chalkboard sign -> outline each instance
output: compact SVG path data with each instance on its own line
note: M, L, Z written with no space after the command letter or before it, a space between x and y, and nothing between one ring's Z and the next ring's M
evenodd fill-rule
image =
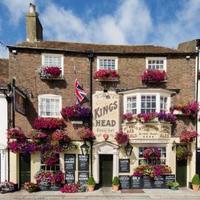
M119 172L121 173L126 172L130 172L130 159L119 159Z
M89 175L89 173L88 172L79 172L78 175L78 180L80 184L81 185L87 184L86 183L88 179Z
M165 184L165 177L163 176L155 176L154 178L153 187L156 188L165 188L166 187Z
M165 185L168 189L167 183L169 182L173 182L177 180L176 179L175 174L171 174L169 175L165 175Z
M71 183L75 183L75 173L73 172L68 172L68 170L65 174L65 181L67 184Z
M119 176L119 177L121 189L129 189L130 187L130 177L127 175L123 175Z
M81 171L89 171L89 155L83 155L79 154L78 157L78 170Z
M142 177L132 176L131 179L131 187L132 189L136 189L143 188L143 184Z
M65 170L66 171L75 171L76 169L76 155L74 154L65 154L64 158Z
M152 188L153 184L153 181L150 176L143 176L143 180L142 178L143 182L143 188Z

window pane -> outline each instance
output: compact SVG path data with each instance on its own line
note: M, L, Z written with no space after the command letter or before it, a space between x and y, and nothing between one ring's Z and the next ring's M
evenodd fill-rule
M164 59L162 58L159 59L159 58L155 60L153 58L151 59L152 58L148 59L148 64L147 68L150 69L164 70Z
M100 58L99 61L99 65L100 69L109 69L116 70L116 59L102 58Z
M127 111L125 112L136 114L137 113L136 104L136 96L132 96L134 97L128 97L127 100Z
M142 95L141 98L141 113L145 113L154 112L156 111L156 96L154 95Z

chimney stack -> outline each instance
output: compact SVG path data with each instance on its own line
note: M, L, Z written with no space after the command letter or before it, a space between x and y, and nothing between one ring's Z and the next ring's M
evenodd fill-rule
M36 11L36 6L34 4L30 3L29 7L29 11L26 16L26 41L30 42L34 42L43 40L43 29L39 19L38 14Z

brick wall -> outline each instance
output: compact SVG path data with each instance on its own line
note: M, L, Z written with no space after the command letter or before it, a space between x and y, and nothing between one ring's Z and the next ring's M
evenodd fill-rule
M41 65L41 52L37 51L24 50L23 52L18 51L17 55L10 54L10 67L9 78L16 77L16 84L27 89L32 96L30 98L28 119L18 114L16 116L16 124L19 125L27 131L29 131L34 119L37 115L38 105L38 95L43 94L58 94L62 96L62 106L71 105L75 103L74 84L75 77L77 77L80 82L89 95L89 61L86 56L65 54L64 59L64 73L65 81L61 81L41 80L38 74L38 69ZM176 95L172 98L172 102L176 104L181 103L186 103L189 101L194 100L195 94L195 84L194 80L195 72L195 58L192 56L190 60L186 60L184 55L170 55L172 56L167 56L167 70L168 80L166 84L166 89L180 89L180 93ZM138 56L119 56L118 70L120 75L120 81L116 88L122 89L124 88L131 89L139 87L143 87L140 77L145 69L145 56L141 54ZM94 88L93 91L98 90L102 90L101 84L93 79ZM96 57L93 63L93 75L96 70ZM74 74L74 66L76 66L77 75Z

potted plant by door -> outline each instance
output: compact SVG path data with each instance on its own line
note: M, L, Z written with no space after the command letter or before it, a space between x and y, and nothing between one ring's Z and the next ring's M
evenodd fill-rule
M119 189L120 182L118 177L116 176L115 176L112 181L112 190L114 191L118 191Z
M197 192L199 189L200 183L200 179L198 174L195 174L192 179L192 185L193 191Z
M89 177L87 183L87 187L89 192L93 192L94 190L95 185L95 181L93 177L91 177L93 176Z

